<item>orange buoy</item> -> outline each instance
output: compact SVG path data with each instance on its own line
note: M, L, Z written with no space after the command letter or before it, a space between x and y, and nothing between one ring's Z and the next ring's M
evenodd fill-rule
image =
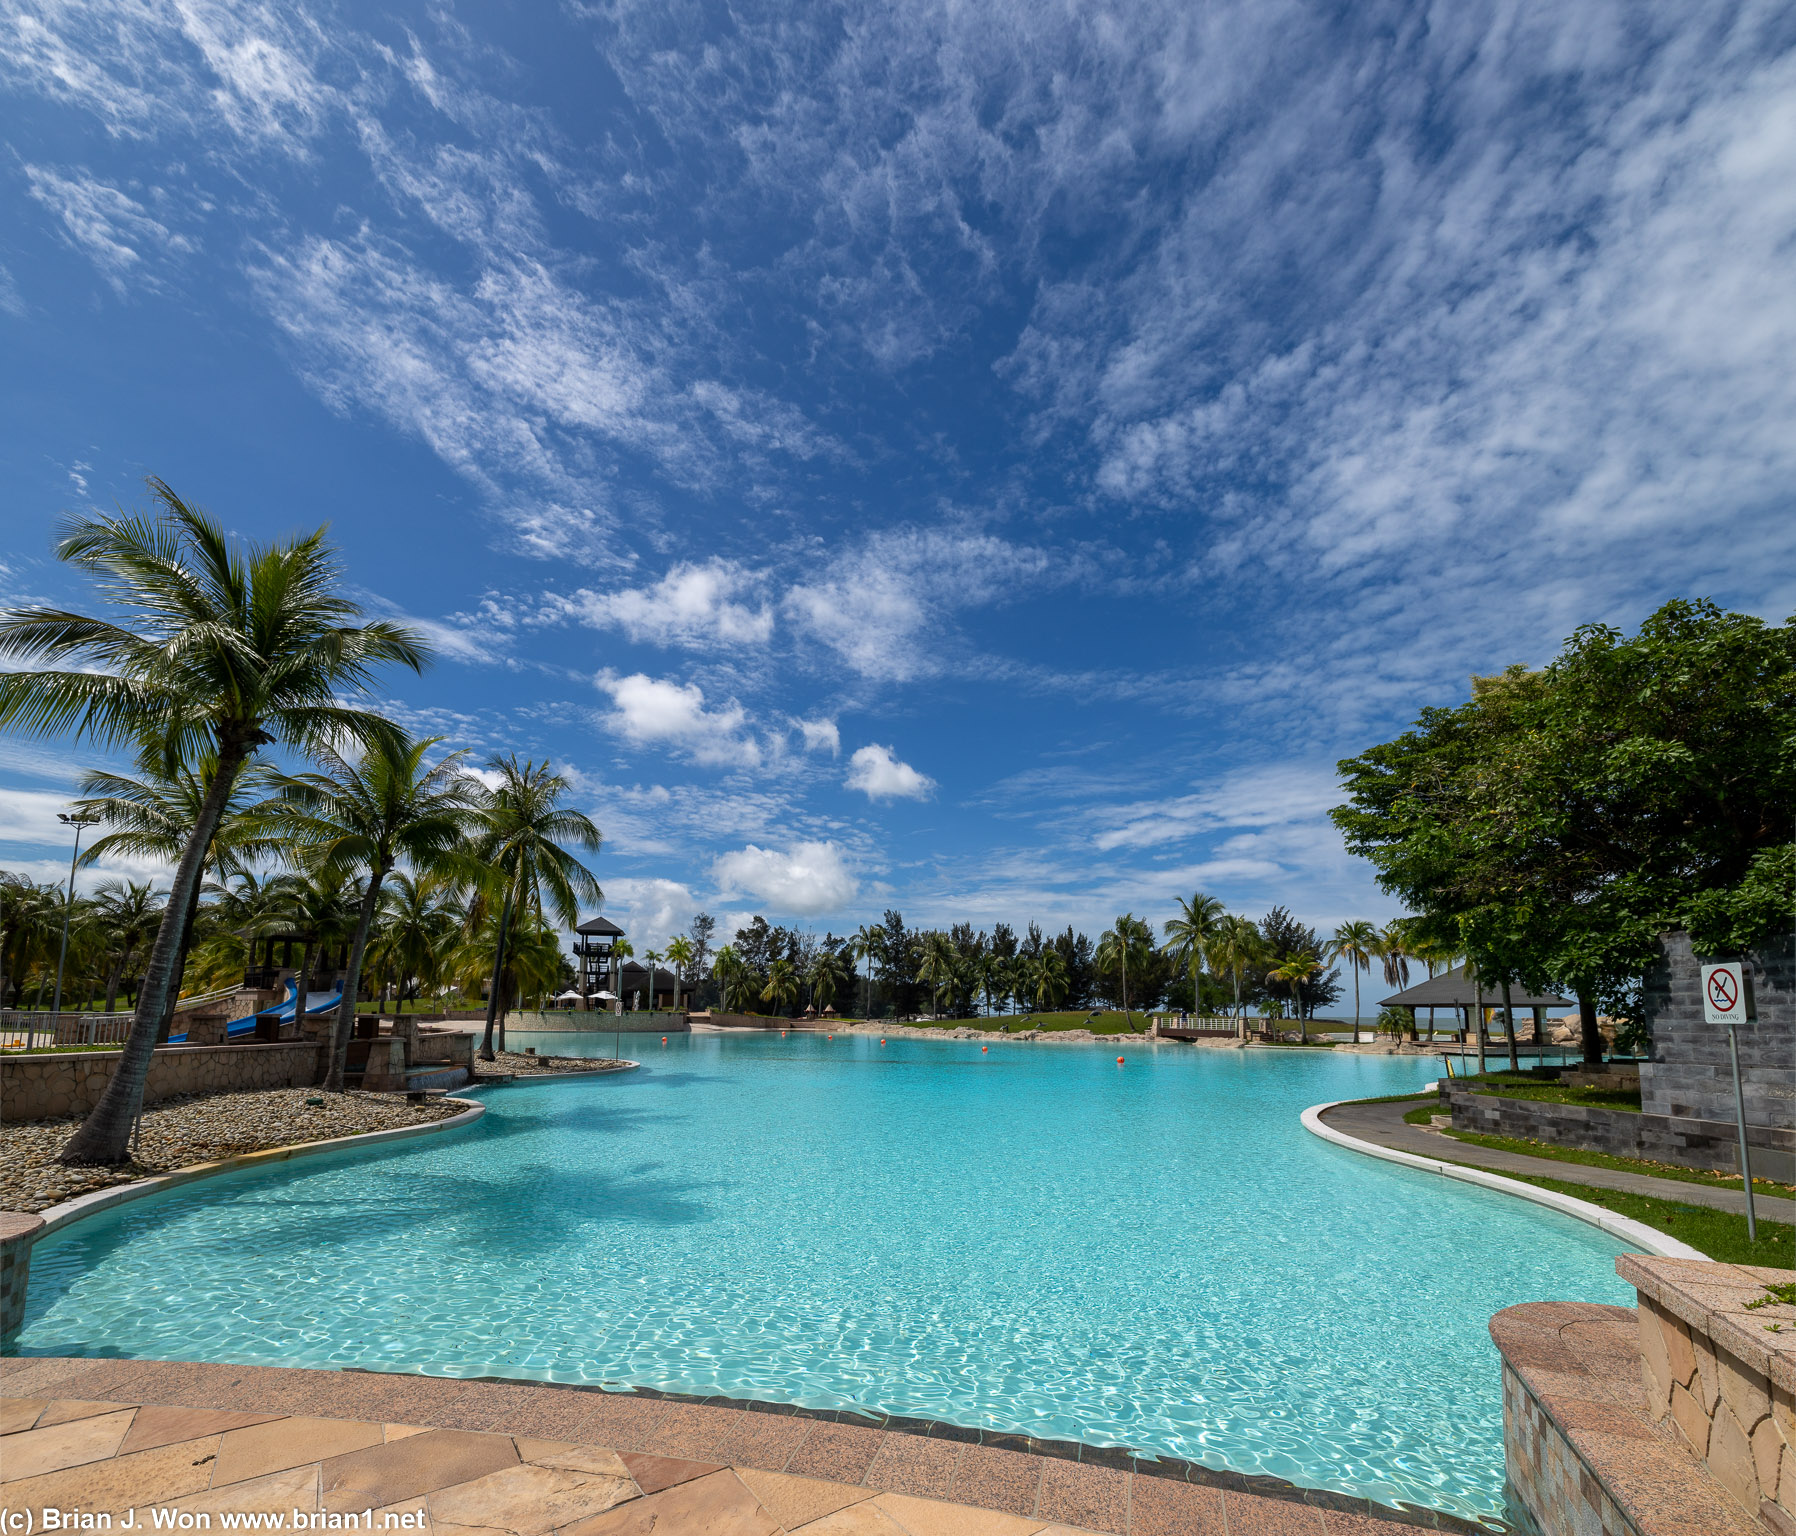
M1126 1059L1122 1056L1117 1057L1117 1065L1123 1065L1125 1060Z
M989 1053L989 1046L982 1046L982 1053Z
M834 1037L833 1034L828 1036L828 1040L833 1042Z
M883 1047L886 1043L886 1040L883 1036L880 1042Z
M667 1037L663 1035L661 1042L663 1045L667 1045Z

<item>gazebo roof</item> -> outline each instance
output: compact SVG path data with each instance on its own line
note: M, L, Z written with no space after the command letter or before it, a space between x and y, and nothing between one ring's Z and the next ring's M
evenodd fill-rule
M618 937L624 935L624 930L603 916L597 916L577 926L574 932L589 936Z
M1480 1001L1479 983L1475 980L1467 980L1463 965L1381 1000L1380 1007L1477 1007ZM1533 994L1520 987L1511 987L1512 1006L1521 1008L1569 1006L1572 1000L1551 993ZM1501 984L1484 981L1481 1002L1486 1006L1502 1006Z

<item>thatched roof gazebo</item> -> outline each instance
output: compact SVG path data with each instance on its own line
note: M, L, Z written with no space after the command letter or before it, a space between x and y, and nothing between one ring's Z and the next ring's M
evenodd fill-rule
M1379 1006L1408 1009L1414 1022L1418 1008L1430 1009L1450 1008L1461 1017L1458 1032L1462 1041L1473 1026L1473 1012L1487 1007L1504 1005L1501 984L1467 976L1463 964L1382 1000ZM1544 1034L1544 1013L1547 1008L1571 1006L1572 1000L1549 993L1533 993L1511 986L1508 1005L1517 1010L1528 1009L1533 1013L1536 1041Z

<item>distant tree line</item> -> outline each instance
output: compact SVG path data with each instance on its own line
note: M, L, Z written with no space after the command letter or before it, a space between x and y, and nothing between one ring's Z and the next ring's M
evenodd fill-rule
M1096 941L1071 926L1052 935L1033 921L1020 933L1004 922L985 931L963 921L946 929L910 928L899 911L887 909L881 922L842 936L774 925L758 914L714 954L710 987L698 994L728 1011L797 1017L810 1008L869 1017L965 1017L1101 1007L1212 1013L1262 1011L1310 1017L1334 1004L1343 991L1338 972L1314 962L1329 947L1281 906L1259 921L1223 915L1219 904L1200 894L1180 909L1212 910L1213 927L1192 944L1174 919L1159 938L1146 920L1124 913ZM1282 972L1302 956L1313 964L1294 985Z

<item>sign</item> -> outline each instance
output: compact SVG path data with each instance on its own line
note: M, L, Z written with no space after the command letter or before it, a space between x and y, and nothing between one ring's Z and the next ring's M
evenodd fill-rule
M1701 980L1705 1021L1710 1024L1735 1025L1744 1023L1751 1014L1750 985L1740 962L1701 965Z

